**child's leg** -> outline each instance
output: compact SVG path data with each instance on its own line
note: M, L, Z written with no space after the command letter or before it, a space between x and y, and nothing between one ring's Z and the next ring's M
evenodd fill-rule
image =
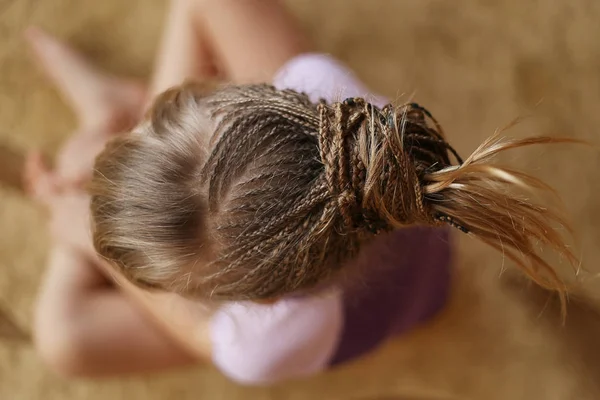
M141 85L131 80L117 78L98 71L82 57L62 42L36 28L30 28L26 35L38 61L77 114L80 126L77 132L70 137L57 156L55 172L68 184L78 184L87 180L91 174L95 157L103 148L110 135L131 128L139 118L145 97L145 91Z
M171 0L169 13L165 23L160 45L155 61L154 74L150 84L149 99L152 100L155 96L172 87L180 84L187 79L191 78L201 80L214 77L219 73L213 56L213 50L209 42L206 31L202 25L195 24L191 16L193 9L193 0Z
M81 130L102 130L111 133L130 127L139 118L145 95L145 91L142 85L132 80L116 78L97 70L80 55L58 40L37 28L29 28L26 33L26 37L38 61L46 74L54 83L78 117Z
M275 73L290 59L299 54L309 50L308 40L280 0L189 0L195 2L193 17L197 24L203 27L211 39L214 49L230 79L237 83L260 83L271 82Z
M152 97L170 87L181 83L188 78L202 79L213 76L218 72L223 78L237 83L260 82L270 82L277 71L288 59L308 50L307 40L292 18L278 0L171 0L171 8L159 54L157 58L151 93Z

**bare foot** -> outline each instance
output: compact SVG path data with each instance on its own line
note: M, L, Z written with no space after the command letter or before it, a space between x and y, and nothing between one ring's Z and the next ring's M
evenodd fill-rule
M113 133L128 129L139 119L145 101L146 91L142 85L130 80L117 78L106 74L99 71L80 55L65 44L40 29L32 27L26 30L25 35L39 63L46 74L54 83L61 93L66 101L73 109L77 115L82 129L95 131L104 130L109 133Z

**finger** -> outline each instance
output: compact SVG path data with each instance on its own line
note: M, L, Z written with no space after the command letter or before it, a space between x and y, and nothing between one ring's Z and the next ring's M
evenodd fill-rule
M26 186L29 194L36 199L47 204L49 204L56 195L58 191L57 181L54 175L47 166L44 161L41 152L37 151L32 151L27 157L25 169L25 174Z
M23 174L23 183L27 193L30 195L33 195L33 191L34 183L39 175L39 169L41 155L40 151L34 150L29 152L26 156Z

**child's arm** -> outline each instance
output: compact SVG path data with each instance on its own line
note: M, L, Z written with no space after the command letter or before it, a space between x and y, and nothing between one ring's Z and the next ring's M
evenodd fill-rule
M57 371L65 375L86 376L97 376L123 373L144 372L193 363L198 359L171 338L164 335L171 330L161 330L157 322L163 322L165 328L177 322L168 311L176 311L181 308L177 303L159 304L154 308L151 298L147 299L139 289L134 290L132 285L115 285L110 269L96 258L89 234L89 197L83 193L62 188L57 183L57 178L43 163L39 156L34 154L29 159L27 165L27 178L31 195L47 207L51 215L50 229L56 243L51 251L47 273L42 284L37 304L34 334L36 344L44 359ZM209 348L200 354L211 354ZM162 315L167 315L170 319L161 320Z
M82 252L58 243L51 251L48 269L39 297L35 321L35 343L43 358L56 371L67 376L100 376L114 374L148 372L166 368L191 364L197 360L157 329L136 304L108 279Z

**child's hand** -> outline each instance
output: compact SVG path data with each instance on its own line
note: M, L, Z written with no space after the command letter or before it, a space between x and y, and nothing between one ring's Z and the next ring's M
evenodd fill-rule
M91 179L91 177L96 156L102 151L106 143L112 136L111 134L103 131L83 131L75 134L69 139L57 155L55 171L56 178L60 179L62 185L73 187L81 187Z
M83 192L69 185L55 172L50 170L44 162L40 153L34 152L29 155L26 164L25 179L28 193L36 200L47 207L51 216L49 229L54 240L73 247L91 256L95 255L92 242L89 215L89 196Z

